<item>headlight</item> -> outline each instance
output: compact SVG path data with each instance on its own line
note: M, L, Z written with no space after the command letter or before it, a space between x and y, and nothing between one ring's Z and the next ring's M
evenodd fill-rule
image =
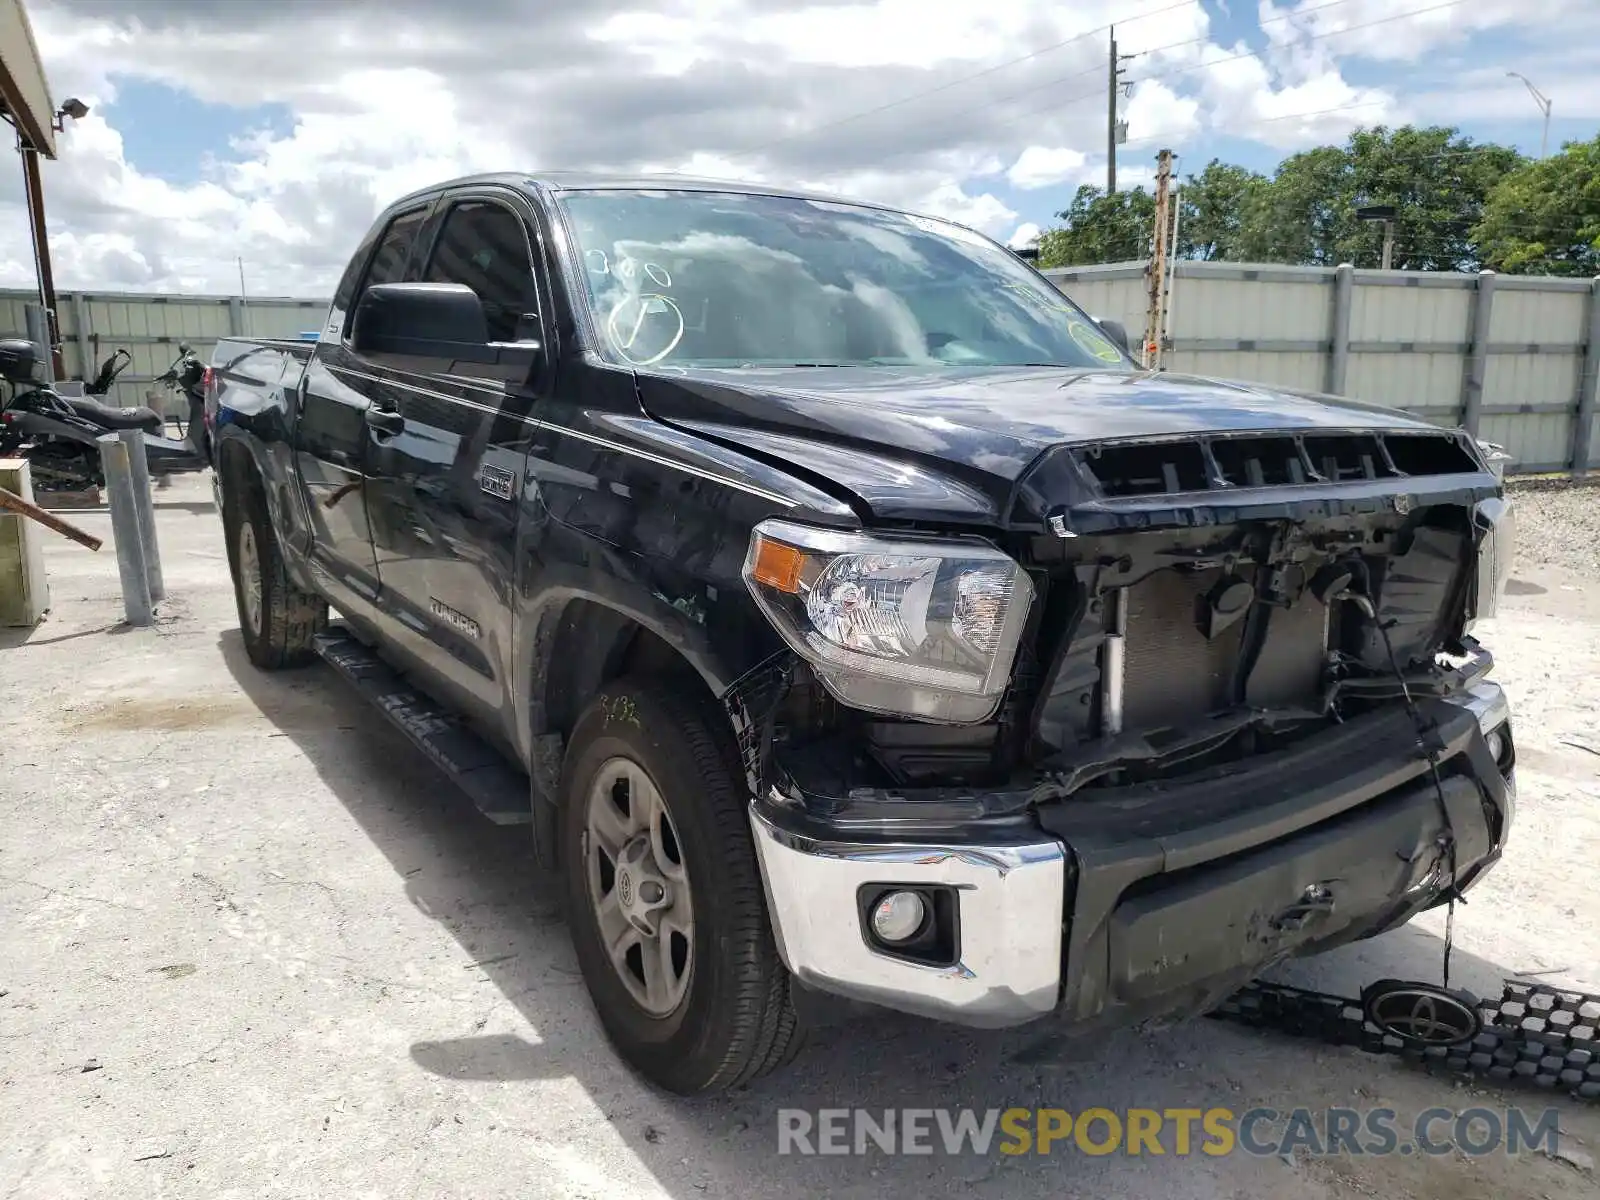
M1515 534L1514 508L1509 498L1489 498L1477 503L1474 512L1475 523L1485 531L1478 552L1475 602L1469 625L1496 615L1500 598L1510 577L1513 561Z
M1507 452L1503 446L1476 438L1478 448L1490 470L1499 479L1503 480L1506 465L1514 457Z
M787 644L810 664L829 691L849 707L952 723L975 723L992 716L1004 693L1033 594L1032 582L1014 559L982 541L890 539L818 529L771 519L756 526L742 573L752 596Z

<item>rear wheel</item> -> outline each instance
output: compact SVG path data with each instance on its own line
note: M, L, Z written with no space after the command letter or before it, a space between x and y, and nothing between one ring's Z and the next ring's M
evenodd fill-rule
M321 598L300 590L290 580L260 492L252 486L225 506L224 521L242 636L248 657L258 668L273 670L305 664L315 656L312 639L327 626L328 606Z
M651 680L625 680L608 686L581 717L570 740L562 777L560 840L570 927L582 973L606 1033L625 1061L654 1084L680 1094L718 1091L754 1078L790 1060L801 1045L785 969L776 953L730 739L700 705L683 703L682 687Z

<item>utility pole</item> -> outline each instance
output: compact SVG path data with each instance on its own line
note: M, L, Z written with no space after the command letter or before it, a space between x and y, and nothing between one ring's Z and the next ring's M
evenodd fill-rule
M1143 351L1143 364L1147 370L1159 370L1168 291L1169 243L1172 236L1171 186L1173 153L1169 148L1158 153L1155 186L1155 208L1151 236L1150 259L1147 269L1148 294L1147 315Z
M1117 146L1126 136L1126 125L1118 122L1118 92L1122 86L1121 78L1125 70L1121 63L1134 56L1119 56L1114 26L1110 28L1108 71L1107 182L1106 195L1111 195L1117 192L1116 176Z
M1398 210L1396 205L1371 205L1357 208L1353 214L1359 222L1381 222L1383 238L1381 253L1381 270L1391 270L1395 239L1395 230Z
M54 282L47 235L38 152L22 142L19 135L19 151L22 163L41 305L44 309L53 379L62 380L64 376Z
M22 161L26 195L41 304L44 314L52 368L52 380L62 380L64 376L54 282L48 242L38 151L24 136L21 125L12 120L17 130L17 147ZM80 120L89 113L90 107L74 96L65 101L52 115L52 127L55 132L63 132L65 118Z

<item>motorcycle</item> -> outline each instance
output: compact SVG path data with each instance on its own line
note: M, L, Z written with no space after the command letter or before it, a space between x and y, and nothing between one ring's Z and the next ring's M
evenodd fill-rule
M0 382L5 386L0 401L0 457L22 457L29 461L35 485L41 490L102 487L104 483L97 437L133 428L141 431L150 475L159 478L199 471L209 464L209 439L203 419L204 366L186 344L180 346L179 356L157 382L184 393L188 402L187 416L179 421L179 439L166 438L164 417L148 407L112 407L96 399L90 388L100 388L103 396L132 357L122 350L109 357L83 397L64 397L43 381L43 365L35 344L22 339L0 340Z

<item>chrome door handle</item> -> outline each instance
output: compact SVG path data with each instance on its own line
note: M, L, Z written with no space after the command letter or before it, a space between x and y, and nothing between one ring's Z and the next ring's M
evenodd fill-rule
M365 414L366 423L379 435L392 436L403 431L405 423L403 415L397 411L369 406Z

